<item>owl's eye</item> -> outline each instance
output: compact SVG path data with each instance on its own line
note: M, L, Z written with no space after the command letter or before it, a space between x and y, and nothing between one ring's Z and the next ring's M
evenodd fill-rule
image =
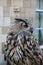
M29 28L27 27L29 26L24 23L22 23L22 27L27 28Z
M23 25L24 28L28 28L28 25Z

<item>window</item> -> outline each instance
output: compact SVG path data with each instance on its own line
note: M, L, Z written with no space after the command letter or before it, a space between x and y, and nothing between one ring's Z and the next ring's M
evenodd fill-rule
M37 0L37 4L36 15L36 38L37 38L40 45L43 44L43 0Z

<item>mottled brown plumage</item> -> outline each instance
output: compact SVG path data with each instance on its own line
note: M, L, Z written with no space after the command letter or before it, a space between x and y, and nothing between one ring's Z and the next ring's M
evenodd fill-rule
M35 39L34 35L33 35L33 28L30 26L31 25L26 23L27 20L24 20L24 21L20 19L20 20L19 19L15 19L19 21L23 21L23 22L19 22L20 23L18 27L21 25L21 27L19 28L19 31L17 31L16 34L14 30L13 31L10 31L10 33L9 32L7 37L7 41L6 42L7 42L7 45L6 46L7 46L5 50L5 55L6 55L6 57L8 57L11 61L14 62L14 64L16 64L16 65L36 65L37 64L37 65L43 65L43 54L41 53L41 50L40 51L39 45ZM23 23L25 23L25 25ZM17 30L18 28L16 29ZM17 24L17 23L16 23ZM22 24L22 25L21 25ZM14 29L14 28L13 28ZM21 28L21 29L20 28ZM6 50L7 49L7 50Z

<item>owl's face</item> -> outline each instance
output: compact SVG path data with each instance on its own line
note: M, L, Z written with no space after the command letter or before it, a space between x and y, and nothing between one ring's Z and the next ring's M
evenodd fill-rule
M15 22L16 27L20 30L25 30L30 27L28 26L30 25L28 25L21 21L16 21L18 22Z
M28 31L29 32L30 31L31 33L31 29L33 33L33 29L29 27L31 27L31 25L29 21L25 21L25 18L24 20L20 19L17 19L16 21L16 18L13 24L13 26L11 23L12 27L11 25L10 30L11 31L15 33L18 33L20 31Z

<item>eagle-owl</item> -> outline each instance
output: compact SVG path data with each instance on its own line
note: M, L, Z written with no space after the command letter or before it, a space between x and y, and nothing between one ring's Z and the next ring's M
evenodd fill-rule
M19 64L24 65L37 65L35 64L39 65L43 65L43 57L40 49L38 43L35 38L33 34L33 28L29 21L26 19L22 19L16 18L14 24L11 26L10 31L8 34L6 42L5 55L7 57L9 57L7 58L11 60L8 62L12 61L11 62L17 65L21 65ZM8 59L6 59L6 60L7 60ZM12 65L13 65L13 64L12 63Z

